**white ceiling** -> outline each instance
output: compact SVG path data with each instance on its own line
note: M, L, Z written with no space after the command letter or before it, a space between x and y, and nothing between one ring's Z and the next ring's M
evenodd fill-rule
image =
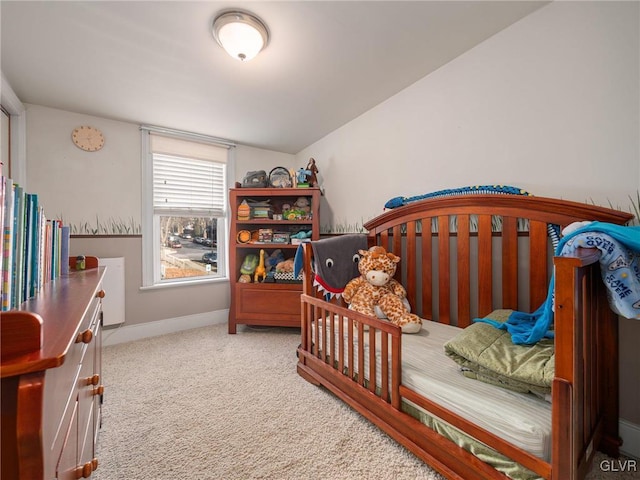
M248 145L294 154L548 2L516 1L352 1L214 2L200 1L30 2L1 0L0 5L1 33L1 69L16 95L23 102L134 123L143 123L213 135ZM272 36L269 45L253 60L244 64L231 58L217 44L211 35L211 24L218 11L237 7L253 12L266 23Z

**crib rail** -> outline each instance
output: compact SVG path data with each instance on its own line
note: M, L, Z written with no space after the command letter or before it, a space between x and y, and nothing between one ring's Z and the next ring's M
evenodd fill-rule
M302 318L302 343L298 353L307 359L312 357L322 362L337 375L342 375L396 408L400 407L399 385L401 368L400 363L401 333L400 328L388 322L384 322L346 309L340 306L327 303L318 297L302 294L302 303L304 311Z

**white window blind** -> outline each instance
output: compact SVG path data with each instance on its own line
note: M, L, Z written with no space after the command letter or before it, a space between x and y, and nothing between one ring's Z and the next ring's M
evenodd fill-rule
M158 135L151 133L151 148L153 160L153 206L155 214L183 216L203 216L220 217L225 215L226 193L225 189L226 167L228 151L227 147Z

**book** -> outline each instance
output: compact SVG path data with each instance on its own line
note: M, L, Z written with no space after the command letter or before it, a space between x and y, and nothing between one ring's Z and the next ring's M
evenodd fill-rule
M4 218L2 224L2 275L0 276L2 283L2 306L2 310L10 310L13 306L13 285L12 276L14 245L13 247L14 237L13 231L14 225L14 209L15 185L11 179L5 178L4 189Z
M70 232L70 226L62 226L61 231L61 238L60 245L61 243L60 264L60 268L61 274L65 275L69 273L69 254Z
M68 256L70 232L68 227L64 228L65 260L61 261L63 253L63 227L61 221L48 219L43 206L38 203L38 194L26 193L22 187L9 178L0 175L0 312L19 308L22 303L38 294L47 282L60 276L61 268L68 267Z
M7 203L9 195L7 191L10 180L0 175L0 252L3 254L0 258L0 310L5 310L4 306L5 302L6 289L5 282L5 276L9 274L8 266L6 263L5 240L5 213L7 209Z

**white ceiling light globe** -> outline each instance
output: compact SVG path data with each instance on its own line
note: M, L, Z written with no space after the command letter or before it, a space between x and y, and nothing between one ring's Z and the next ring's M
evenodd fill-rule
M256 17L246 12L233 11L220 14L216 18L213 24L213 35L216 40L232 57L241 61L247 61L253 58L266 46L268 39L268 32L263 22Z

